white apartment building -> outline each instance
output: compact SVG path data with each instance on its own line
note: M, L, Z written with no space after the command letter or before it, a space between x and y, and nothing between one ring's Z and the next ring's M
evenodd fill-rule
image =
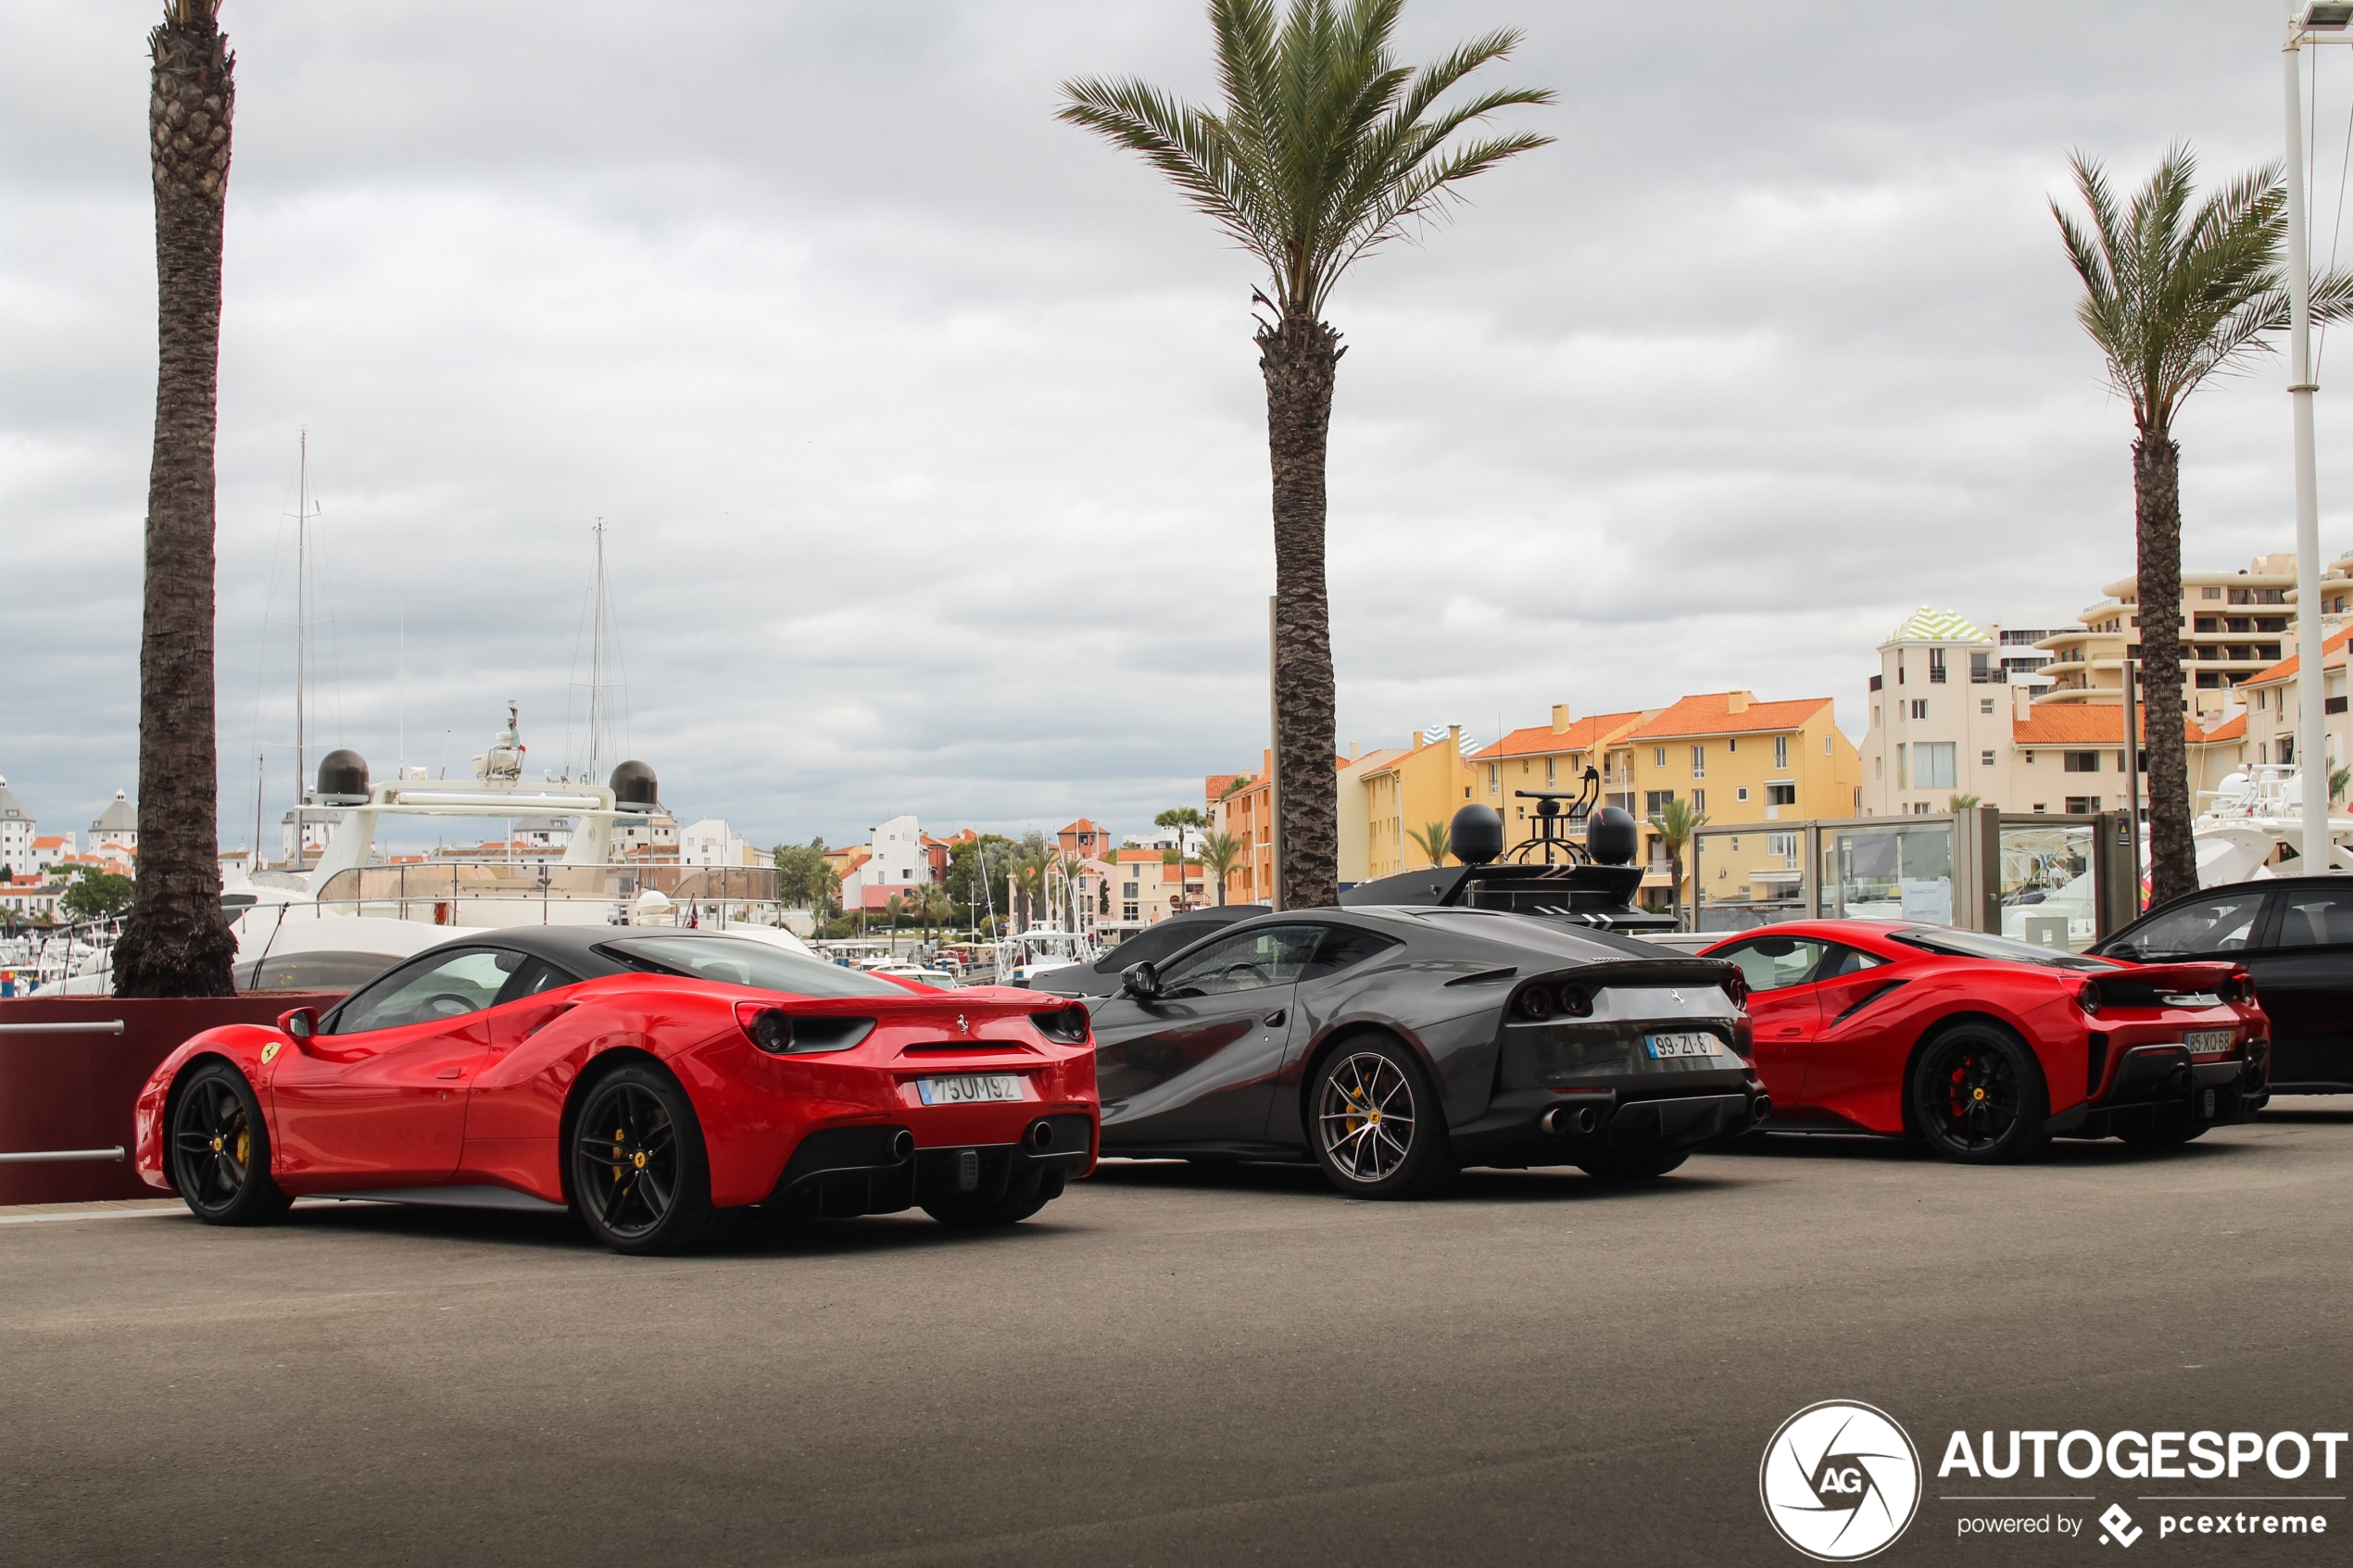
M0 777L0 873L29 873L36 870L32 842L37 835L37 822L23 808L8 787L5 777Z
M118 788L112 800L91 825L90 848L94 853L102 852L109 846L127 852L136 852L138 835L136 808L127 800L126 791Z
M677 831L678 863L688 866L753 866L770 863L766 858L733 831L729 823L724 819L702 818Z
M916 887L936 880L933 852L913 814L896 816L871 829L866 859L842 876L840 896L843 909L881 909L891 896L905 896Z
M2236 687L2294 648L2296 562L2293 552L2258 556L2237 571L2184 571L2180 607L2183 666L2183 711L2197 715L2225 712L2238 704ZM2039 645L2051 653L2052 685L2036 700L2052 704L2120 702L2123 659L2138 654L2142 612L2135 578L2108 583L2103 598L2078 614L2078 626L2052 633ZM2323 591L2324 626L2330 604L2344 605L2353 594L2353 583L2339 583L2347 593ZM2350 556L2326 569L2333 581L2345 578L2353 561Z
M2247 701L2245 763L2294 763L2302 697L2298 657L2292 655L2247 680L2242 689ZM2333 772L2353 756L2353 714L2347 714L2347 644L2353 640L2353 629L2339 629L2324 642L2322 666L2324 673L2323 721L2328 769Z
M1982 631L1956 614L1923 608L1901 624L1879 648L1882 670L1869 681L1869 728L1862 746L1866 815L1925 814L1945 810L1957 796L2014 812L2093 812L2123 809L2127 773L2120 689L2106 700L2052 705L2038 699L2036 686L2009 680L2000 657L2000 627ZM2212 789L2239 761L2247 725L2233 708L2185 722L2193 790ZM2146 800L2145 756L2139 757L2142 799Z

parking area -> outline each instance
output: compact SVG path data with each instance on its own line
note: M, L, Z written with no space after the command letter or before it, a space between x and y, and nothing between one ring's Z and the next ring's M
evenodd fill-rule
M1815 1138L1698 1160L1648 1189L1610 1188L1572 1173L1472 1173L1449 1198L1412 1205L1344 1202L1305 1170L1115 1164L1012 1233L951 1235L917 1214L742 1238L713 1256L642 1261L606 1255L560 1220L348 1204L303 1205L278 1229L208 1230L171 1210L0 1214L0 1563L854 1562L1014 1564L1798 1562L1761 1516L1755 1474L1767 1438L1797 1408L1834 1397L1874 1402L1906 1424L1932 1476L1917 1523L1886 1561L2061 1562L2096 1551L2092 1542L1960 1539L1933 1471L1952 1429L2345 1428L2353 1366L2345 1290L2353 1223L2353 1104L2305 1100L2172 1152L2066 1143L2031 1167L1955 1170L1891 1145ZM2282 1563L2343 1557L2340 1541L2167 1542L2171 1555ZM2249 1490L2343 1494L2318 1476Z

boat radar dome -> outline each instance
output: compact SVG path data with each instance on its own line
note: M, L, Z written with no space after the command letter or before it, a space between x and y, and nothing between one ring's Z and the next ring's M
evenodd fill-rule
M323 758L318 770L316 799L318 804L329 806L354 806L366 804L370 792L370 776L368 765L361 755L351 749L335 749Z
M1485 864L1499 859L1504 848L1504 822L1499 813L1486 805L1473 804L1463 807L1453 815L1449 829L1448 847L1454 858L1466 865Z
M1594 810L1588 821L1586 830L1586 849L1597 864L1625 866L1634 862L1639 847L1640 836L1638 824L1630 813L1619 808L1605 806Z
M659 809L658 782L654 770L642 760L623 760L612 771L609 784L614 795L616 809L626 812L648 813Z

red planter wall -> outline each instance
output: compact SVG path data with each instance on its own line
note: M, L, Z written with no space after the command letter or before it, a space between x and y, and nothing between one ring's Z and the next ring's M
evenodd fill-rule
M140 1180L129 1158L135 1096L157 1066L184 1041L204 1029L233 1022L270 1022L289 1009L306 1004L324 1008L341 999L340 994L279 994L212 999L119 999L98 997L21 997L0 1002L0 1024L123 1022L123 1034L0 1034L0 1152L123 1147L127 1154L120 1163L0 1164L0 1204L80 1201L166 1196Z

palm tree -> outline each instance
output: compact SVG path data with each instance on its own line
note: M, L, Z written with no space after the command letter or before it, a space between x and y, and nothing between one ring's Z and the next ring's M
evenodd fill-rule
M1409 831L1407 836L1427 857L1431 867L1441 866L1450 853L1450 826L1444 822L1432 822L1421 829Z
M927 883L921 885L912 897L912 908L921 922L925 944L928 947L933 925L945 923L953 912L952 903L944 888L938 884Z
M1240 840L1231 834L1220 831L1208 834L1203 836L1202 859L1207 872L1215 884L1216 904L1222 908L1227 902L1227 881L1242 859L1244 849Z
M1683 854L1695 832L1708 821L1707 813L1694 810L1687 799L1674 798L1667 801L1650 821L1667 854L1670 878L1670 911L1680 922ZM1696 925L1696 888L1693 899L1693 924Z
M2334 769L2329 779L2331 803L2343 798L2349 784L2353 784L2353 765Z
M150 146L159 295L159 365L146 529L139 742L140 854L134 901L112 959L115 991L124 997L230 997L234 942L222 917L219 872L215 700L215 458L223 222L234 97L233 59L217 25L217 0L168 0L163 23L151 31Z
M1178 870L1178 897L1181 903L1186 886L1185 870L1187 863L1185 849L1187 830L1203 830L1209 823L1199 809L1186 806L1165 809L1154 818L1155 826L1175 832L1177 842L1175 862Z
M1325 558L1327 440L1340 334L1322 318L1335 284L1355 259L1441 217L1460 197L1460 182L1552 139L1525 132L1453 141L1454 133L1506 107L1551 104L1550 91L1492 90L1440 110L1437 102L1478 68L1509 56L1521 38L1516 30L1491 31L1419 70L1397 66L1390 46L1403 0L1292 0L1279 19L1274 0L1209 0L1223 104L1219 111L1186 103L1137 78L1067 81L1060 118L1139 154L1267 271L1267 287L1252 296L1273 313L1255 332L1267 402L1276 571L1275 739L1281 781L1278 884L1288 907L1326 907L1337 901L1337 786L1334 766L1334 689Z
M2132 409L2140 660L2152 701L2144 724L2148 771L2152 903L2160 903L2196 888L2184 728L2164 697L2181 688L2179 447L2170 433L2184 399L2209 376L2243 370L2289 321L2289 300L2281 271L2286 220L2286 196L2275 165L2251 170L2197 201L2194 188L2196 161L2187 144L2175 144L2125 208L2120 209L2100 165L2078 152L2069 161L2089 224L2051 202L2069 259L2084 286L2076 318L2105 357L2110 387ZM2353 303L2353 275L2334 273L2313 280L2310 304L2315 320L2338 320Z
M1981 798L1977 794L1957 793L1948 797L1948 810L1956 812L1977 809L1982 804Z

